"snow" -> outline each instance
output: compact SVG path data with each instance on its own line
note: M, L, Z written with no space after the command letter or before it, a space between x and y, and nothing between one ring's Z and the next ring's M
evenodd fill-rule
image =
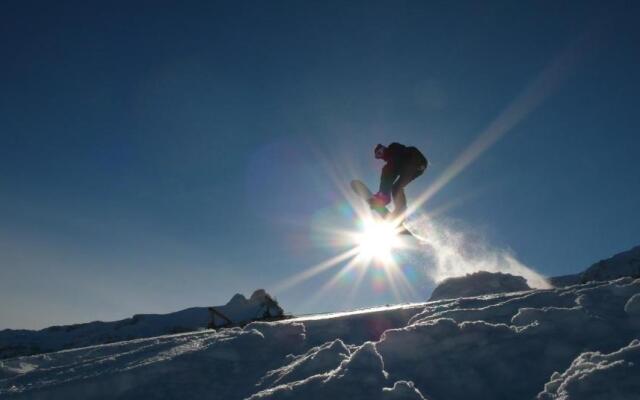
M626 313L632 316L640 318L640 294L635 294L629 299L625 305L624 309Z
M587 269L582 275L583 282L594 281L604 281L626 276L635 277L640 277L640 246L637 246L628 251L620 253L608 259L600 261Z
M459 400L473 398L509 399L534 398L544 399L639 398L640 330L637 313L640 296L640 279L623 278L562 288L507 293L394 306L271 322L254 322L244 327L186 333L133 340L0 361L0 397L27 399L105 398L126 399L190 399L213 398L236 399L444 399Z
M197 307L163 315L157 314L140 314L124 320L109 322L102 322L98 321L82 324L50 327L39 331L17 330L6 330L0 331L0 356L5 357L15 355L38 353L76 347L81 347L101 343L107 343L178 332L191 331L206 327L210 319L207 307Z
M547 289L552 287L547 279L531 268L521 263L510 251L495 248L487 243L482 236L451 221L439 218L433 218L429 215L418 212L411 216L405 221L405 225L420 242L419 251L428 261L429 267L426 272L435 282L440 282L449 277L461 276L470 272L484 271L508 273L524 277L531 288Z
M425 399L415 388L407 387L407 382L401 383L396 382L392 388L385 388L388 374L384 369L383 361L373 342L366 342L335 368L323 373L313 375L303 380L274 387L260 392L250 397L251 400L266 399L287 399L294 398L323 400L329 398L353 398L374 399L397 398L401 395L403 399Z
M204 329L211 325L218 326L228 323L214 316L207 307L195 307L167 314L139 314L127 319L110 322L97 321L83 324L50 327L39 331L19 330L0 330L0 358L12 357L94 345L174 333L194 331ZM255 291L248 301L242 294L236 294L225 306L213 307L227 317L234 324L241 324L257 319L281 316L283 311L264 290L259 289Z
M578 356L562 374L555 372L545 387L544 391L537 396L539 400L561 399L566 400L578 399L582 400L595 399L624 400L636 398L640 395L640 340L633 340L629 345L609 354L602 354L598 352L587 352Z
M289 355L290 362L284 366L275 370L268 372L262 380L261 384L270 386L284 384L302 380L310 376L317 375L337 367L345 360L349 358L351 353L348 347L339 339L335 339L320 346L314 347L309 350L304 354L299 356Z
M549 278L549 280L552 284L557 287L569 286L582 283L594 281L604 281L611 280L623 277L631 277L636 278L640 277L640 245L629 250L615 255L607 259L598 262L592 265L582 273Z
M444 279L434 290L429 300L449 299L453 298L477 296L488 294L522 291L531 289L523 277L505 273L480 271L463 276Z
M561 287L570 286L582 283L582 273L577 273L579 274L574 274L552 277L547 280L555 287Z

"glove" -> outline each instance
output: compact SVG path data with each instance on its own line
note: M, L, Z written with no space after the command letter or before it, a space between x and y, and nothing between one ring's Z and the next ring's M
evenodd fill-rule
M391 199L389 195L381 192L378 192L368 200L369 203L371 207L375 208L379 208L384 207L388 204L389 204Z

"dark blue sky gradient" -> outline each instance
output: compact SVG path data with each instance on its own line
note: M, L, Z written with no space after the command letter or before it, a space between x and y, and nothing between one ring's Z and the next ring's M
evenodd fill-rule
M408 189L409 201L423 191L552 62L568 52L576 53L563 78L549 89L542 103L423 207L425 212L465 198L444 215L482 233L493 247L511 249L522 262L547 275L574 273L593 262L639 243L640 170L638 105L640 53L639 7L637 2L422 2L416 1L278 2L61 2L5 1L0 6L0 270L0 328L43 327L49 324L115 319L143 312L166 312L190 306L221 304L235 293L271 286L338 252L320 245L313 230L343 200L322 163L328 160L344 179L361 178L374 186L380 165L371 158L374 144L396 141L420 147L432 161L428 173ZM301 304L333 276L327 272L278 296L285 309L299 313L346 308L348 281L314 304ZM372 291L365 283L349 307L366 306L394 301L390 293ZM416 287L426 297L431 283L416 281ZM346 165L353 166L360 176L348 175Z

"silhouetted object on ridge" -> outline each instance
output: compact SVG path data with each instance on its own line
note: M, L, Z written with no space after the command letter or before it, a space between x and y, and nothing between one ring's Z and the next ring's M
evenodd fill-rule
M232 298L226 305L222 306L209 307L209 311L211 316L211 321L208 326L210 328L219 328L244 325L250 322L262 320L276 320L286 318L283 310L273 298L262 289L257 289L248 300L241 294L236 294Z

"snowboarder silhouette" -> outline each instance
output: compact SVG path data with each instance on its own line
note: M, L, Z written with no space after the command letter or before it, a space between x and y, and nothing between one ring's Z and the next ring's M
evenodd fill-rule
M386 161L381 173L379 191L368 200L369 203L372 208L381 208L389 204L393 197L394 209L391 214L394 218L402 215L407 210L406 197L404 191L404 187L416 178L424 173L428 165L428 161L424 155L415 147L409 147L393 142L388 147L378 143L374 150L375 158Z

